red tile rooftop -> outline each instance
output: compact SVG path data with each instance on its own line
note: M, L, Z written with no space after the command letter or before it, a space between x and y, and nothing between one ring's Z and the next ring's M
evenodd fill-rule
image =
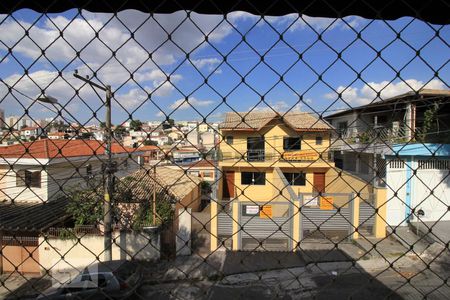
M20 129L22 130L20 131L34 130L38 129L38 127L25 127Z
M36 141L2 147L0 149L0 158L32 158L49 159L53 158L89 156L98 155L105 155L105 143L95 140L56 140L44 139ZM118 154L121 153L129 153L140 150L122 146L122 145L115 143L112 146L112 153Z

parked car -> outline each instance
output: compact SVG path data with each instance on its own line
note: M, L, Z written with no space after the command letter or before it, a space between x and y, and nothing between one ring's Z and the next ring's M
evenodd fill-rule
M99 263L86 268L72 280L58 287L52 287L43 292L37 299L125 299L131 296L140 285L142 278L142 274L140 266L136 262L126 261L113 261L105 263Z

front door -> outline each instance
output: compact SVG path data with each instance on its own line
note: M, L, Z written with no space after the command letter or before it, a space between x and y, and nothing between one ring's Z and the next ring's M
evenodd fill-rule
M325 191L325 173L314 173L313 182L313 186L314 192L319 193L319 192L324 193Z
M224 172L223 189L223 198L226 199L230 199L235 197L235 187L234 183L235 173L234 171L226 171Z

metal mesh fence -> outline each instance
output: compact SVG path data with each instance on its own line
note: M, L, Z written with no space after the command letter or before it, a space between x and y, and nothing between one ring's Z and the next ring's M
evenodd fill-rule
M0 296L5 298L256 299L350 298L355 299L449 299L450 152L449 129L449 5L444 1L431 1L420 4L397 1L384 5L371 1L343 5L314 1L308 5L277 1L269 4L241 1L219 4L212 1L188 2L164 1L156 5L135 1L113 2L22 2L0 4L0 223Z

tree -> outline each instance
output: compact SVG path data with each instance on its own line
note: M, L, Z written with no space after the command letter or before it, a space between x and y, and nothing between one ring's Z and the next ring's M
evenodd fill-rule
M150 139L146 139L143 143L144 146L157 146L158 144L157 142Z
M99 126L101 129L105 129L106 127L106 123L104 122L99 122Z
M112 213L116 222L120 222L122 218L121 204L133 204L133 210L131 224L127 225L136 230L153 222L153 216L152 207L149 200L153 192L153 186L141 182L140 178L129 176L124 178L115 180L114 182L112 199L114 199L112 206ZM69 203L67 207L67 212L71 214L76 225L97 225L101 223L103 219L103 208L104 198L103 184L101 180L91 179L86 187L81 185L68 192ZM167 192L163 190L158 190L156 194L156 211L157 215L156 224L162 224L171 220L173 215L173 210Z
M114 130L114 133L121 135L122 135L126 133L126 129L125 127L121 125L117 125Z
M130 123L130 129L136 131L140 131L142 128L142 123L141 121L136 119L137 120L132 120Z
M417 139L418 141L423 143L426 142L445 142L441 138L442 134L439 134L439 123L438 112L440 108L440 103L436 102L424 112L424 119L422 129L420 133L418 134Z
M69 191L68 195L69 201L66 211L71 214L73 219L74 219L75 225L96 225L102 220L103 216L103 202L102 183L94 181L90 183L88 188L83 188L80 186Z
M81 139L91 139L93 136L94 135L90 132L82 132L81 135Z

